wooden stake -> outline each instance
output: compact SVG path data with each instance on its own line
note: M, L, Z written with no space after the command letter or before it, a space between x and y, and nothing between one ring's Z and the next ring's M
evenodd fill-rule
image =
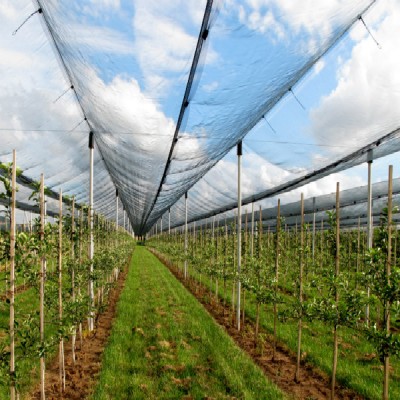
M237 330L240 331L241 327L241 303L240 305L241 299L241 232L242 226L241 207L242 203L241 182L241 168L242 146L242 142L239 142L237 146L238 177L238 184L237 191L238 189L237 205L238 209L237 222L237 293L236 314Z
M184 236L184 252L185 256L184 265L184 278L186 281L187 277L187 273L188 265L187 261L188 251L188 203L188 194L186 191L185 196L185 217Z
M88 284L89 305L90 311L89 309L88 328L89 332L94 331L94 283L92 278L93 274L94 243L94 234L93 229L94 229L93 188L94 179L93 175L94 171L94 149L93 134L94 133L90 132L89 146L90 158L90 166L89 193L89 211L88 215L89 223L89 250L88 254L90 263L89 264L89 286Z
M71 275L71 292L72 300L74 303L76 299L75 288L75 264L74 266L75 260L75 197L73 197L72 201L71 224L71 258L72 262ZM72 359L74 365L76 361L75 349L76 343L76 325L73 328L71 349L72 351Z
M368 153L368 183L367 206L367 248L370 249L372 248L373 232L372 209L372 170L373 154L371 149ZM365 317L368 328L369 327L370 321L370 307L368 303L365 312ZM370 288L368 285L367 290L367 297L370 298Z
M336 243L335 266L335 275L336 279L339 275L340 269L340 189L339 182L337 182L336 193ZM337 372L338 346L338 326L336 323L334 326L334 340L333 359L332 366L331 389L331 394L330 399L333 400L335 396L336 370ZM336 307L338 307L339 299L339 291L335 287L335 301Z
M253 257L254 251L254 216L254 202L252 203L251 220L251 245L250 247L251 257Z
M280 242L279 244L280 234L280 227L281 223L280 218L280 199L278 199L277 213L276 228L276 232L275 255L275 280L274 287L275 297L273 307L274 318L273 327L273 333L274 337L273 344L273 351L272 360L275 360L276 349L277 339L277 316L278 308L276 299L278 292L279 267L279 254L280 248L279 250Z
M300 306L302 306L303 300L303 280L304 258L304 196L301 192L301 215L300 238L300 243L299 282L299 300ZM302 328L302 318L301 314L298 323L298 332L297 355L297 359L295 375L295 382L300 383L300 372L301 350ZM297 230L297 221L296 223L296 232Z
M388 286L390 286L391 264L391 255L392 251L391 247L392 237L392 203L393 181L393 166L391 165L389 166L388 189L388 218L387 225L388 235L387 254L386 273L386 277ZM384 372L383 395L383 400L389 400L389 384L390 364L389 355L384 357ZM391 304L390 301L385 301L384 318L384 323L386 334L390 334L390 316L391 318L390 309Z
M9 323L10 339L10 399L15 400L16 396L15 358L15 283L15 254L16 232L16 155L16 151L13 150L12 179L12 195L11 204L10 227L10 249L9 251L10 257L10 318Z
M63 230L62 197L62 191L60 188L59 197L59 223L58 258L58 267L59 277L58 281L59 313L59 321L60 329L62 326L63 309L62 288L62 236ZM59 340L59 369L60 387L62 393L65 389L65 374L64 351L64 343L62 335L60 335Z
M40 337L41 345L44 349L44 332L45 327L44 324L44 302L45 288L44 281L45 283L46 263L46 259L45 255L42 250L41 260L40 279ZM44 176L45 175L41 174L40 189L40 219L41 223L40 232L40 239L43 243L45 239L44 233L45 229L45 206L44 183ZM40 384L41 400L45 400L45 356L44 351L40 358Z

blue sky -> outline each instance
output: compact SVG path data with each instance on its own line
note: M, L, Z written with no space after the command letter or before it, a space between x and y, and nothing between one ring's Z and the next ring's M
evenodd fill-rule
M100 142L108 146L116 181L120 188L129 188L127 202L132 203L132 214L139 215L157 188L169 149L203 15L205 1L161 0L90 0L59 3L53 0L42 2L55 19L59 32L72 54L67 60L73 72L74 83L94 125L102 134ZM400 80L397 72L400 59L397 23L400 13L400 6L396 0L379 0L363 18L382 46L380 50L359 20L350 32L292 88L305 110L290 92L265 116L275 131L261 119L245 139L244 184L246 193L266 189L332 160L396 126L400 108ZM268 108L268 100L296 76L298 67L315 55L315 49L334 34L335 29L368 4L367 0L348 2L330 0L324 3L309 0L298 4L290 0L227 0L218 2L219 12L213 18L197 89L192 98L171 167L171 172L189 168L195 173L206 171L201 166L231 146L246 125L255 123ZM36 179L45 167L50 183L56 190L63 185L67 193L77 191L86 183L86 128L83 123L72 135L65 134L82 121L83 116L71 92L54 101L69 85L60 69L38 15L33 16L13 37L10 33L35 9L30 0L1 0L0 17L4 22L0 29L1 83L0 113L6 146L1 152L3 160L9 158L13 145L22 151L21 166ZM209 181L218 182L219 190L229 196L235 193L235 156L232 150L207 176ZM335 181L341 179L345 187L366 183L365 168L361 167L335 175L305 189L308 196L333 191ZM215 193L201 181L195 190L201 203ZM387 163L377 161L374 165L374 180L386 177ZM178 188L184 174L175 174L166 179ZM64 130L61 153L58 141L50 129ZM40 162L54 151L60 159ZM118 146L123 146L123 160L117 158ZM71 164L70 171L59 167L63 164ZM33 132L23 133L14 131L22 128ZM106 187L109 192L112 185L109 179ZM396 155L387 161L396 163ZM140 201L131 193L139 193Z

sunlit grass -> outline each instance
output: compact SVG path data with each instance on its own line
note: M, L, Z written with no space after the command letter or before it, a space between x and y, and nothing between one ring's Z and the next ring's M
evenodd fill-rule
M261 370L235 345L231 339L213 320L198 302L182 286L159 261L144 248L138 247L135 251L126 285L119 302L117 315L109 342L104 354L102 371L93 399L178 399L186 397L198 399L207 398L226 399L230 398L247 399L280 399L285 397L276 387L266 379Z

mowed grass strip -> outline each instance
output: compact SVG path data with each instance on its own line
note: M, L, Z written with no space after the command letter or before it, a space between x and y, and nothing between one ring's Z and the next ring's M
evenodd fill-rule
M247 355L238 348L231 339L214 321L197 301L152 254L142 247L138 246L133 255L130 271L118 305L117 315L109 341L104 353L101 373L98 384L92 397L97 400L104 399L204 399L208 398L223 399L281 399L286 398L275 385L267 380L262 372Z

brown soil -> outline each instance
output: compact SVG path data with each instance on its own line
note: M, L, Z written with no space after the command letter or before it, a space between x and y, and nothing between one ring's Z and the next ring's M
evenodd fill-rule
M152 252L161 260L181 282L203 305L216 321L220 325L225 328L227 332L243 350L247 352L262 369L267 376L271 380L292 398L310 400L324 400L330 398L330 380L325 374L310 364L303 362L300 375L300 382L296 383L294 379L296 366L296 356L283 343L278 343L274 360L272 360L273 349L271 336L265 332L260 331L265 339L262 344L255 345L255 322L246 317L244 327L239 333L234 323L230 306L225 305L214 296L210 296L210 290L201 285L197 281L190 279L184 280L181 272L165 258L156 252ZM346 400L363 400L362 396L347 388L337 386L335 392L335 399Z
M84 335L82 346L80 349L80 341L77 334L76 364L74 365L72 360L71 341L65 343L66 388L64 393L60 393L59 376L59 371L58 356L46 367L46 376L45 391L47 400L57 400L61 399L80 400L87 398L94 389L98 374L101 368L101 362L102 354L111 331L113 320L115 316L119 296L124 286L127 270L120 273L118 281L115 287L110 291L108 302L108 307L96 320L95 324L96 328L92 333ZM37 386L28 399L40 399L40 388Z

